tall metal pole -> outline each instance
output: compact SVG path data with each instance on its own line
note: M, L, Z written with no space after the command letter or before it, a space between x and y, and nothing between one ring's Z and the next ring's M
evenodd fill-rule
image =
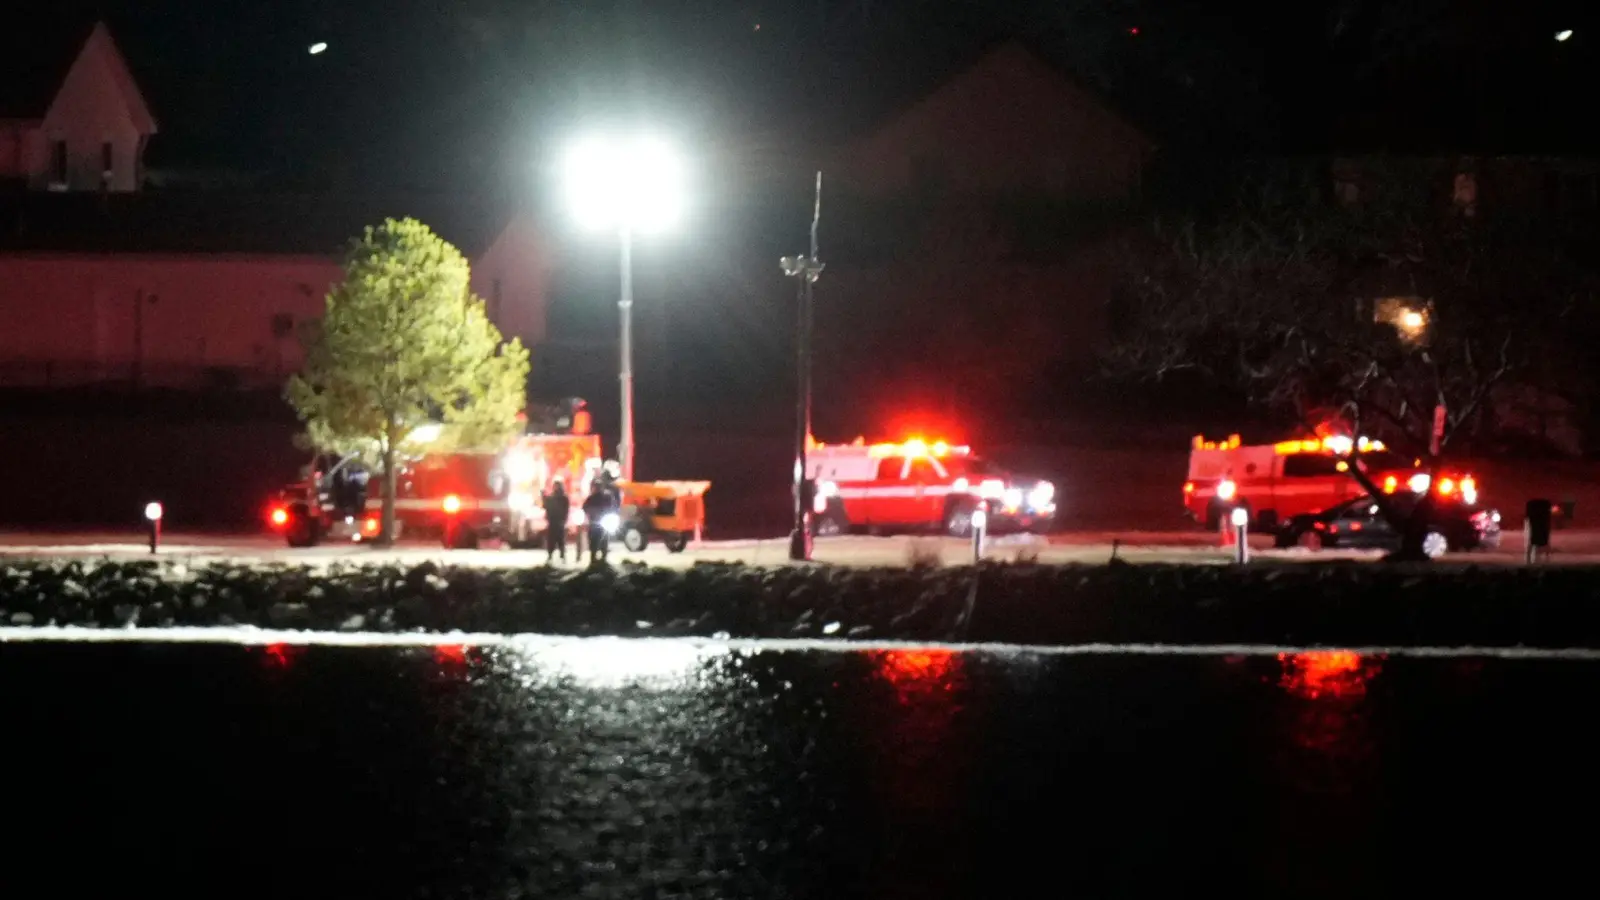
M621 327L620 340L620 369L621 433L618 450L618 460L623 481L632 481L634 476L633 370L632 363L632 308L633 302L631 252L631 229L623 228L620 235L621 253L621 289L619 305Z
M810 515L812 511L807 489L807 445L811 432L813 301L813 286L822 268L818 260L818 232L822 175L819 170L816 177L813 217L811 225L809 254L794 267L786 266L786 270L799 277L796 362L797 390L794 487L795 491L794 525L791 535L789 558L797 562L811 559Z

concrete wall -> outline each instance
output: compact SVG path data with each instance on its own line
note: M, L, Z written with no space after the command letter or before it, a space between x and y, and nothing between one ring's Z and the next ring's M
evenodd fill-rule
M299 366L301 353L295 328L303 321L322 316L329 288L343 277L335 257L247 255L116 255L26 254L0 257L0 384L39 386L126 380L137 370L145 383L191 385L207 369L239 370L255 381L277 381ZM513 227L473 265L473 288L489 304L491 316L506 334L533 343L546 336L547 266L534 236Z
M299 364L299 345L294 333L274 333L274 322L293 324L322 314L327 290L342 275L335 261L310 257L214 256L127 256L0 256L0 309L7 326L0 330L0 358L12 383L36 383L48 361L59 371L129 371L135 364L153 372L197 372L206 367L251 369L272 376L291 371Z

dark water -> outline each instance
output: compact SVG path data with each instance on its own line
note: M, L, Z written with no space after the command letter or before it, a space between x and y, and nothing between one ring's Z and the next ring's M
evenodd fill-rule
M1600 673L1594 664L1380 658L1328 653L1295 657L1003 656L926 651L713 653L671 644L617 642L581 649L256 647L153 644L0 644L6 818L0 896L75 896L86 890L220 897L907 897L1120 896L1224 891L1235 897L1477 893L1499 883L1524 895L1591 882L1599 738L1590 720Z

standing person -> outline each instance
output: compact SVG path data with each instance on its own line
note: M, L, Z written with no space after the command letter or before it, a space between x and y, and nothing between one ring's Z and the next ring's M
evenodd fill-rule
M543 503L547 527L546 531L547 565L559 553L562 562L566 562L566 530L570 513L570 499L566 493L561 479L555 479L550 491L543 496Z
M610 493L602 484L597 482L588 497L584 500L583 509L587 522L587 534L591 564L606 560L608 548L608 536L603 521L605 516L615 510Z

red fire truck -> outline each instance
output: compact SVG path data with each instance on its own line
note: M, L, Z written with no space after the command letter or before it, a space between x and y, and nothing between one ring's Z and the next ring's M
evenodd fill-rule
M971 534L973 511L985 508L991 530L1013 528L1044 531L1054 519L1056 509L1053 485L1048 481L1016 476L972 454L969 447L913 439L898 443L812 444L807 451L807 476L815 481L813 529L819 535L837 534L852 529L891 530L938 529L955 537Z
M1185 513L1209 529L1216 529L1225 513L1239 506L1251 512L1255 528L1271 529L1292 516L1320 511L1364 494L1364 489L1349 472L1350 465L1359 463L1374 484L1390 494L1402 488L1421 493L1431 488L1443 497L1455 497L1470 505L1477 502L1477 481L1468 473L1441 474L1436 485L1415 461L1388 450L1380 441L1337 435L1259 445L1242 445L1239 434L1221 440L1193 439L1187 479L1183 486Z
M601 465L599 436L587 434L534 434L517 437L503 451L426 454L402 462L396 478L396 530L441 535L446 548L471 548L484 538L501 538L515 545L528 545L547 528L540 497L558 477L573 500L567 528L574 531L584 524L580 505ZM378 536L381 499L377 473L369 473L352 458L332 460L319 456L306 480L286 488L268 512L270 525L282 533L290 546L305 547L333 537L356 541Z

